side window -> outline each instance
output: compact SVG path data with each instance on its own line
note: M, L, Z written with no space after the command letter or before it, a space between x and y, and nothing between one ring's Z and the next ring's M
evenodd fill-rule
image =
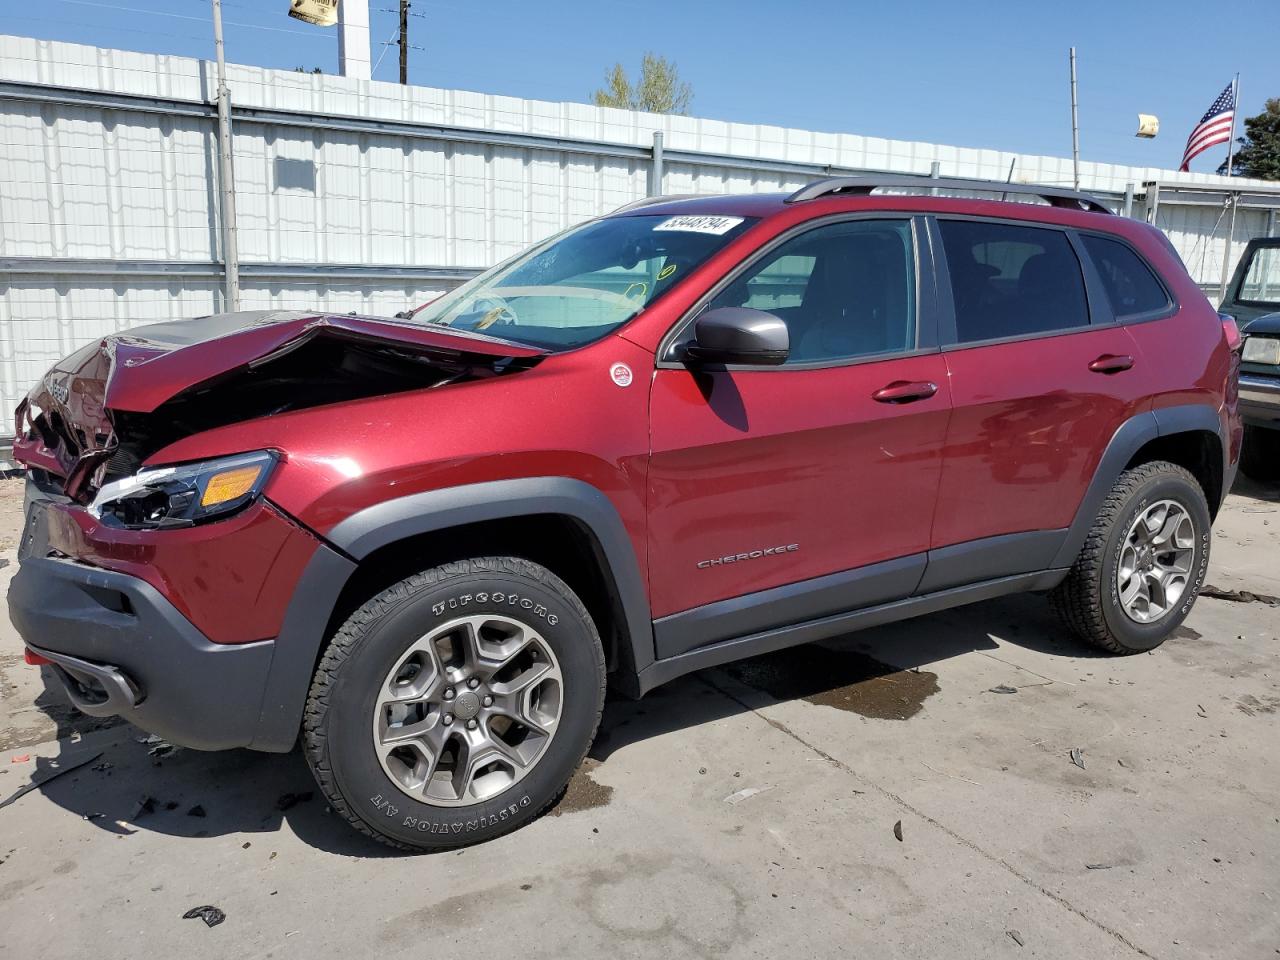
M1123 243L1094 235L1082 235L1081 239L1100 276L1115 315L1119 319L1163 311L1171 304L1167 293L1150 269L1134 251Z
M840 360L910 349L915 345L916 287L913 236L910 221L904 220L859 220L820 227L787 241L743 272L710 303L709 307L742 306L768 311L787 322L791 346L788 364Z
M1237 299L1267 306L1280 306L1280 247L1257 247L1245 274Z
M1057 230L980 221L939 220L954 300L958 342L967 343L1088 326L1090 321L1081 266L1065 233Z

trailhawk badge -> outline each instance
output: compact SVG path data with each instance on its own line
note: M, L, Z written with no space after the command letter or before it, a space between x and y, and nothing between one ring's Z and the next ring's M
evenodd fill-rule
M626 364L621 362L616 362L610 369L610 375L614 383L620 387L627 387L633 382L633 373L630 367Z

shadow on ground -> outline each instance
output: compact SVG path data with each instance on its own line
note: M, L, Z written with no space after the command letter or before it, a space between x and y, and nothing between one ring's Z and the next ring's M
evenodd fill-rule
M937 676L925 667L965 653L997 649L994 637L1049 655L1077 658L1095 654L1060 627L1043 597L1018 595L758 657L678 679L634 702L612 695L606 705L600 731L587 759L552 814L572 812L608 803L610 789L595 782L591 773L624 746L740 713L751 707L721 690L726 676L776 701L798 699L879 719L905 721L916 715L938 688ZM214 753L159 747L130 725L85 733L81 719L67 712L65 698L50 674L38 704L57 722L62 765L101 750L102 757L39 788L46 798L103 830L119 834L147 831L191 839L243 833L251 843L259 833L265 842L286 822L295 835L315 848L340 856L401 856L356 832L327 808L298 749L284 756L242 750ZM35 778L49 772L49 760L36 759ZM0 783L6 795L22 783Z

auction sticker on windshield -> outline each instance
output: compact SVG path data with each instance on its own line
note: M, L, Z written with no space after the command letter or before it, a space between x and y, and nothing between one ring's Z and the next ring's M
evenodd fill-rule
M723 235L743 222L743 218L727 216L709 216L685 215L672 217L655 226L653 231L670 231L691 232L716 235Z

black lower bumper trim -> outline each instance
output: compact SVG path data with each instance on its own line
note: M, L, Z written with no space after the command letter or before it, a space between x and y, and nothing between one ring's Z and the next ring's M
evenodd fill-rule
M262 732L258 729L263 697L272 664L275 643L271 640L232 645L212 643L150 584L134 577L58 558L26 556L12 579L8 595L11 620L27 646L52 661L74 704L84 712L100 716L117 715L178 745L210 750L249 746ZM297 724L279 739L291 743Z

